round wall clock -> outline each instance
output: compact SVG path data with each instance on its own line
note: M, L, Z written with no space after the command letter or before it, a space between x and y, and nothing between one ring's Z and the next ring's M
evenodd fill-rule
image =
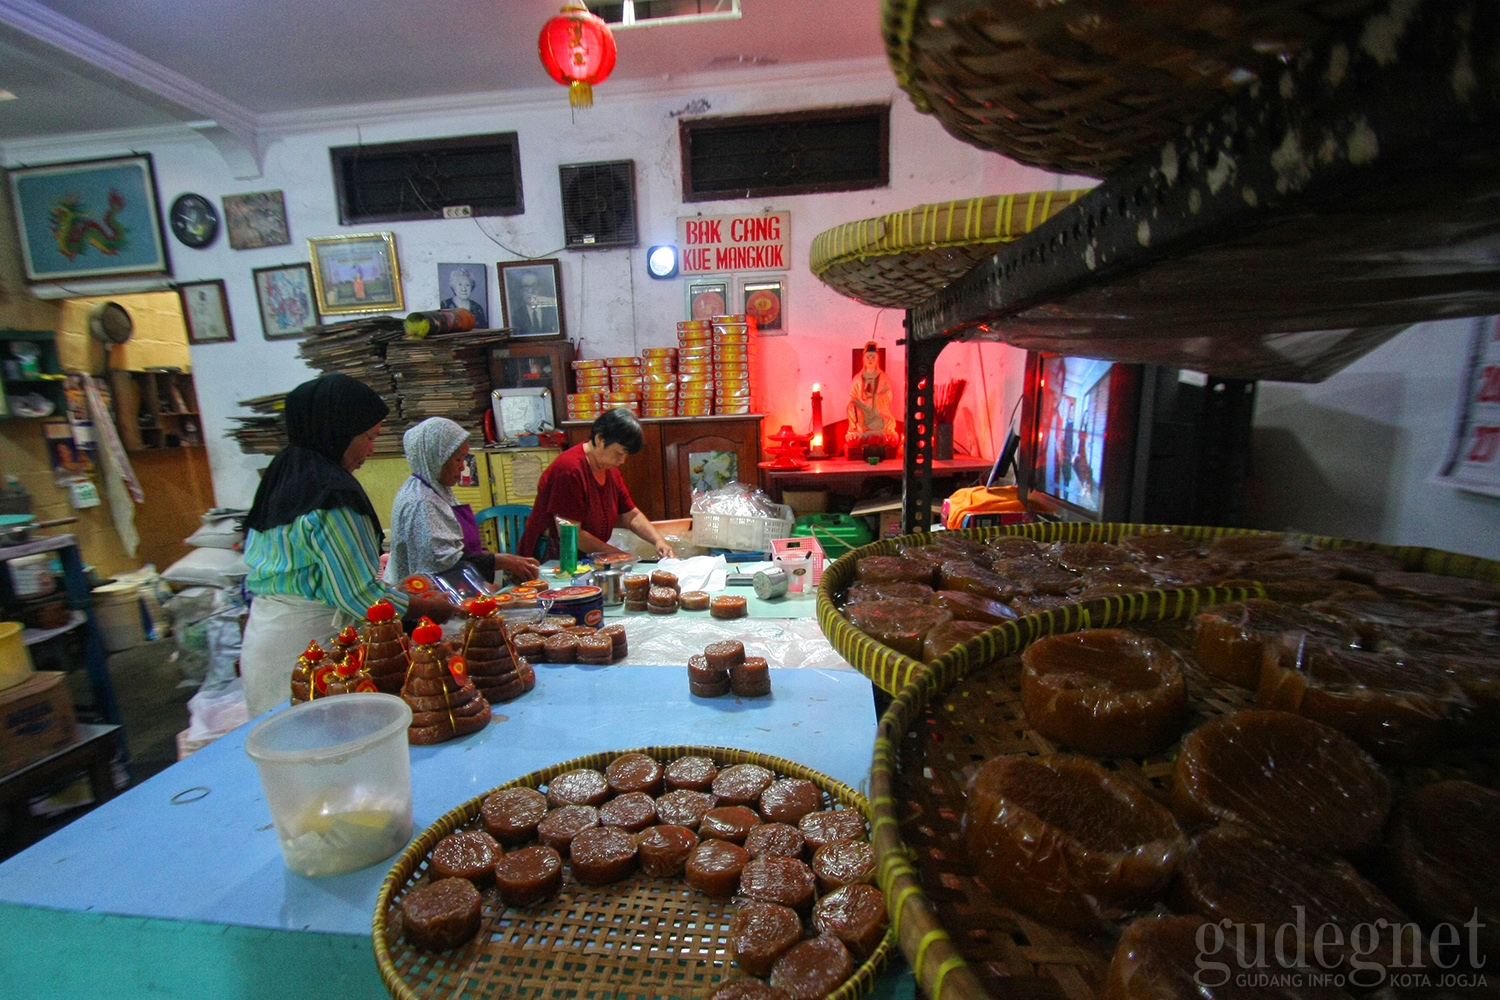
M187 193L180 196L172 203L169 214L171 228L178 241L191 248L198 249L208 246L216 237L219 226L219 217L211 202L197 194Z

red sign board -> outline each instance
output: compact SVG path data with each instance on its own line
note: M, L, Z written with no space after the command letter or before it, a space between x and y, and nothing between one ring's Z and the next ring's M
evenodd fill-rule
M762 270L783 271L790 269L790 211L734 215L678 217L678 246L681 253L680 272L684 274L703 274Z

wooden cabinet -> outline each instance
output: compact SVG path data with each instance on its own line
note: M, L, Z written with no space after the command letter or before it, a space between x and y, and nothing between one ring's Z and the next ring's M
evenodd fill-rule
M621 473L638 507L653 521L690 517L693 477L714 476L732 468L736 480L751 484L758 483L762 415L697 418L645 419L641 421L644 437L643 449L626 462ZM587 422L570 422L565 425L570 445L586 441L591 424Z

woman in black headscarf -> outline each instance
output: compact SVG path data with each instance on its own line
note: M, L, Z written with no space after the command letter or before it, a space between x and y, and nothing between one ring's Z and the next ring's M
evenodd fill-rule
M266 469L246 522L245 559L251 570L245 584L254 597L241 651L241 674L251 715L258 715L288 698L291 671L310 640L325 644L345 625L361 620L369 606L384 596L402 613L425 614L442 621L452 611L446 603L411 597L384 587L378 580L382 527L368 496L353 474L373 452L388 407L372 389L348 375L330 374L301 384L286 397L285 414L289 444Z

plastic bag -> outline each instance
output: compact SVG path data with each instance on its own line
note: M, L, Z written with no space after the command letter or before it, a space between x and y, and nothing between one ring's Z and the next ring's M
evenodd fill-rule
M238 608L229 607L207 619L205 623L207 640L208 660L205 676L200 692L218 693L239 684L236 670L242 645L242 624Z
M787 508L774 502L762 491L749 484L735 482L713 491L694 491L691 507L691 513L709 513L729 516L779 519L785 517Z
M249 720L248 704L239 678L232 678L229 682L215 690L201 689L188 701L190 719L187 740L212 740Z
M166 603L163 610L171 624L175 647L173 658L186 680L202 682L207 670L208 646L206 621L214 612L217 589L205 587L192 587L179 592Z

